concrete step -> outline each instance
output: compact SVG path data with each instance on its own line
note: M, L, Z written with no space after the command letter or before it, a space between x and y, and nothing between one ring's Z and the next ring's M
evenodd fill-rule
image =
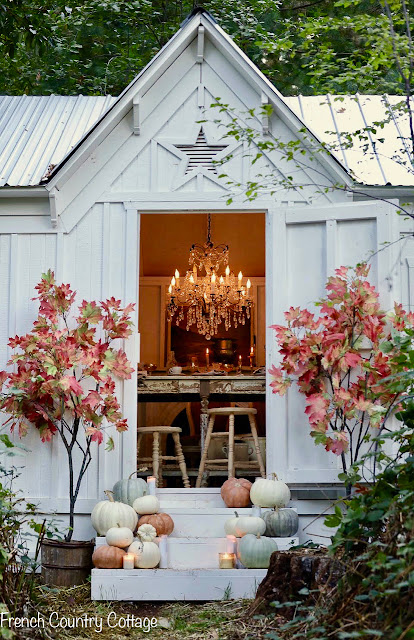
M205 601L237 599L243 598L250 599L254 598L259 585L267 573L267 569L207 569L185 570L163 569L136 569L132 570L102 569L93 569L91 579L91 600L157 601Z
M226 546L227 541L225 537L209 538L184 537L180 538L176 538L169 536L167 539L167 565L169 569L179 570L194 569L219 569L219 563L218 554L227 551ZM273 538L278 546L279 550L286 550L300 543L297 537L290 538ZM96 547L106 543L104 536L96 538Z

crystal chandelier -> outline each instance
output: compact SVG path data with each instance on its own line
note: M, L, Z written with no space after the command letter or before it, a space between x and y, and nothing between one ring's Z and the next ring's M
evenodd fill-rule
M240 271L237 277L231 272L229 265L229 245L214 245L211 240L211 217L209 213L208 218L207 238L204 245L194 244L190 248L189 264L190 268L182 279L177 269L168 288L167 301L167 317L169 321L175 320L177 325L185 321L187 332L192 325L196 325L198 333L205 336L207 340L217 334L219 325L223 323L227 331L232 325L236 328L240 324L244 325L250 314L253 303L251 292L251 283L249 278L244 287L243 282L243 276Z

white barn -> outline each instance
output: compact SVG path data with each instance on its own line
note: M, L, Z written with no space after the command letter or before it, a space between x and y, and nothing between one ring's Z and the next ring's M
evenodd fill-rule
M284 98L214 21L208 12L196 9L167 44L119 97L0 97L0 358L3 369L9 356L8 337L29 330L35 316L34 287L44 270L53 269L59 281L69 282L81 298L101 300L112 295L138 305L134 320L138 330L125 346L131 361L140 361L139 289L141 220L149 215L158 232L152 239L154 246L162 242L163 227L156 222L159 215L212 213L223 216L261 214L265 220L265 276L257 279L256 290L265 309L264 326L283 322L283 312L291 305L307 305L322 295L327 276L341 264L353 264L404 235L407 239L379 253L372 260L372 274L386 309L396 300L412 306L414 255L411 222L396 214L396 204L413 199L412 177L406 169L377 155L361 157L361 151L343 151L336 156L316 153L312 162L295 171L295 182L303 189L277 189L250 202L214 170L196 162L189 168L189 157L203 126L206 146L225 145L221 155L232 154L224 169L234 182L243 184L269 166L279 179L291 175L292 167L276 153L251 166L244 142L222 140L223 130L215 120L218 110L208 109L216 97L241 113L271 104L272 116L254 120L254 126L283 140L301 140L305 149L317 148L317 136L327 139L326 131L352 130L375 114L384 102L372 95L337 103L332 97ZM266 403L267 473L276 472L293 490L293 503L301 517L301 540L327 535L320 524L304 529L322 510L326 491L338 487L336 458L313 444L301 402L293 391L284 399L272 394L267 384ZM76 539L93 537L89 514L106 489L136 469L137 375L118 387L130 429L121 438L115 433L116 450L108 453L101 447L85 479L77 505ZM43 511L66 517L68 506L64 455L57 440L44 445L33 432L24 441L32 453L25 458L21 486L25 495ZM217 489L164 490L164 498L188 524L195 521L195 509L206 518L227 517ZM269 328L261 342L267 370L278 358L273 332ZM398 146L402 123L390 122L384 134ZM150 281L142 299L147 303L163 283ZM359 184L350 177L349 166L359 176ZM322 189L339 183L347 189ZM212 596L207 586L202 599ZM176 146L186 145L188 154Z

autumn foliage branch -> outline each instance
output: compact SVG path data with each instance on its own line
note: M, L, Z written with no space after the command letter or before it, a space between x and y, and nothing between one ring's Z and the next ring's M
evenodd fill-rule
M405 312L400 305L395 304L394 314L385 314L380 308L377 291L368 281L369 267L364 263L355 268L341 267L329 278L326 286L327 294L317 304L321 312L317 315L305 309L291 307L285 314L287 326L273 325L279 346L281 360L279 368L273 365L270 371L272 378L271 385L274 393L284 395L294 381L305 398L306 405L305 412L308 418L315 444L322 444L326 449L341 457L344 475L360 457L364 443L368 443L373 434L377 437L385 427L386 420L398 405L402 393L389 384L389 377L401 371L401 366L398 361L398 349L389 338L414 325L414 314Z
M50 441L56 433L60 436L68 456L70 513L68 540L72 537L75 505L83 478L92 460L92 443L102 444L105 427L112 424L119 433L127 430L128 426L116 397L114 378L129 379L133 371L124 351L113 346L113 341L128 338L132 332L132 323L129 317L135 305L121 306L121 302L113 297L101 303L83 301L74 317L71 313L76 294L67 284L56 285L53 271L48 270L36 287L39 295L33 300L39 300L39 313L32 330L25 335L11 338L8 345L17 351L8 362L13 370L0 372L0 408L9 415L7 422L13 432L16 428L20 436L25 436L31 425L37 430L43 442ZM114 449L114 440L110 436L107 440L107 449Z

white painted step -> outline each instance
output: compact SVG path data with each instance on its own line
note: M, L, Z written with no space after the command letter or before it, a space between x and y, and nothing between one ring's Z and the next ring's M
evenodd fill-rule
M206 509L176 508L167 507L169 508L161 508L160 511L167 513L171 516L174 522L174 529L171 535L173 537L187 537L190 535L197 538L206 538L210 537L217 538L225 537L224 523L237 512L239 516L246 515L252 515L252 508L246 508L237 509L229 508L210 508ZM261 509L263 514L268 509Z
M254 598L259 585L267 573L267 569L246 569L222 570L218 569L188 570L179 571L171 569L136 569L132 570L112 569L93 569L91 580L91 600L157 601L206 601L243 598L250 599Z
M226 538L197 538L193 537L175 538L168 536L167 541L168 568L176 570L193 569L219 569L218 553L226 552ZM279 550L286 550L300 543L297 537L290 538L273 538L277 545ZM96 538L96 547L106 543L104 536Z
M156 489L156 494L160 502L162 509L166 510L169 508L191 508L195 509L214 508L225 508L225 504L221 497L220 488L211 488L207 487L198 489L191 488L187 489L167 488Z

